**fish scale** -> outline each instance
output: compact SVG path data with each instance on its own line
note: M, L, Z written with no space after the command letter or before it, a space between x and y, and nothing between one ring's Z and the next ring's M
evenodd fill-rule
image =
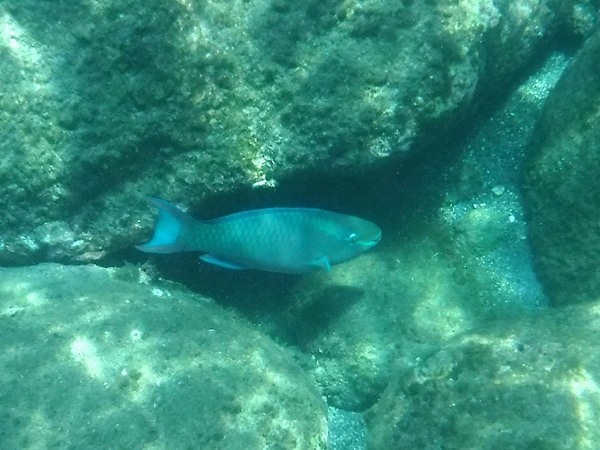
M227 260L227 254L234 252L240 257L249 258L252 253L256 253L256 249L264 249L285 248L290 239L297 236L302 227L302 216L288 212L284 212L277 216L278 220L268 220L274 216L268 215L254 216L253 220L241 220L218 223L208 223L195 228L197 237L196 242L197 248L210 254Z

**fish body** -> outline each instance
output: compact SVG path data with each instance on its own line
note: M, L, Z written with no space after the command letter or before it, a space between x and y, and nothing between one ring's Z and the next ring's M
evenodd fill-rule
M172 253L188 251L204 252L200 259L210 263L233 269L253 269L285 273L301 273L323 268L329 271L332 266L357 256L377 244L381 237L381 230L374 224L361 218L313 208L271 208L246 211L206 221L198 221L168 202L155 198L149 199L159 211L159 217L152 240L136 247L142 251L152 253Z

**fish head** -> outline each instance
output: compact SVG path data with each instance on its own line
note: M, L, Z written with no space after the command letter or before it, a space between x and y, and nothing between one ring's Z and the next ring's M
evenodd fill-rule
M374 246L381 240L382 233L380 228L372 222L353 216L348 216L348 223L343 236L343 240L350 246L355 247L361 251L365 251Z
M376 245L381 239L382 234L381 230L378 226L371 222L354 216L340 215L334 224L333 229L330 235L333 239L329 240L327 255L331 261L331 264L337 264L353 258L361 254Z

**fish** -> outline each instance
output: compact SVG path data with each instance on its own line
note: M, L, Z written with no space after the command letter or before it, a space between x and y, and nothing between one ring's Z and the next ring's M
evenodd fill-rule
M382 235L381 229L373 223L357 217L315 208L286 207L249 210L209 220L196 220L173 204L158 198L149 198L150 202L158 209L159 216L151 240L135 247L142 252L164 254L183 252L201 252L200 260L230 269L252 269L282 273L303 273L321 269L331 272L331 266L344 262L358 256L378 243Z

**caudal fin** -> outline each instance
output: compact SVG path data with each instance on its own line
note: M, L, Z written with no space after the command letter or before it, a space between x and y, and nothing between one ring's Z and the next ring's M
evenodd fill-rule
M158 198L150 198L149 201L158 209L159 215L157 223L155 227L153 238L148 242L144 244L136 246L137 250L150 253L172 253L191 250L181 238L183 228L192 224L195 220L176 207L176 206Z

